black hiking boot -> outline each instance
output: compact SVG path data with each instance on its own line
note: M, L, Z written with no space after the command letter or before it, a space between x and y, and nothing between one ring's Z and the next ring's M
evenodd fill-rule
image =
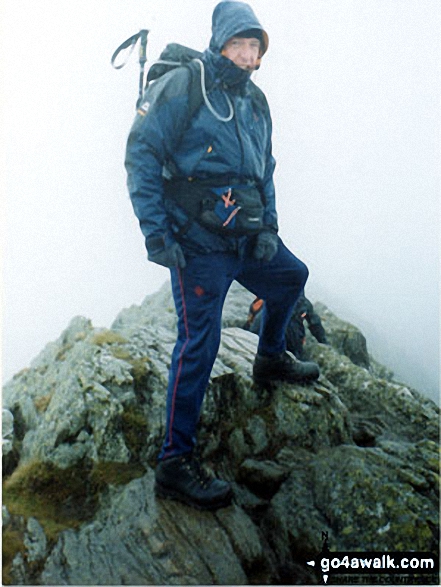
M230 505L232 500L232 490L229 483L212 477L204 471L200 462L190 453L161 460L156 467L156 473L155 493L157 497L177 500L202 510L213 510Z
M320 375L319 366L313 362L302 362L297 360L285 352L278 355L268 357L257 354L255 360L253 367L253 379L255 384L262 387L266 386L272 382L281 381L290 383L305 382L316 380Z

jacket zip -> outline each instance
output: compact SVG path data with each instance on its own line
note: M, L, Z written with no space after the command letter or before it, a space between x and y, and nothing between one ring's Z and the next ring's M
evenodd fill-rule
M213 145L211 141L207 148L206 144L202 153L193 167L193 172L197 169L202 160L206 157L206 155L211 153L213 150Z
M235 99L231 102L233 103L234 115L235 124L239 142L241 151L241 159L240 176L243 176L244 174L245 156L245 152L243 143L242 136L238 120L237 112L236 108Z

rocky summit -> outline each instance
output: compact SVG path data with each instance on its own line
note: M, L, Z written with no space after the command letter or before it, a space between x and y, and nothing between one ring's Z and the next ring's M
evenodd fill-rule
M175 341L176 319L168 282L160 291L120 313L110 329L95 328L87 318L75 317L57 341L48 344L28 369L19 372L3 389L3 583L27 585L171 585L324 584L319 562L321 552L374 553L419 552L438 554L439 454L439 408L428 398L393 379L393 374L369 355L365 338L356 327L337 318L324 304L314 304L327 332L328 345L319 344L308 332L305 349L308 357L321 365L321 379L309 385L280 384L264 390L253 387L251 373L258 337L242 329L253 295L235 284L224 307L222 340L203 408L199 432L199 451L211 470L234 485L234 504L214 512L201 512L179 503L156 499L153 492L155 460L164 434L165 394L170 357ZM331 569L333 583L351 584L347 566ZM431 573L422 582L438 584L438 575Z

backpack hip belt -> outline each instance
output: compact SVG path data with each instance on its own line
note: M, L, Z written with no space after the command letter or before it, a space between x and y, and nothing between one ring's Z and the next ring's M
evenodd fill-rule
M263 223L264 209L262 196L254 181L234 178L238 181L225 181L226 178L219 177L208 180L178 180L164 181L164 196L170 199L184 210L188 217L211 231L219 234L241 236L258 234L264 227Z

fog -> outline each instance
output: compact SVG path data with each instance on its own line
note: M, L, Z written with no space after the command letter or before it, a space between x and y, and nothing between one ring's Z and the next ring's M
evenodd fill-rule
M397 379L436 399L439 387L439 19L439 2L434 0L275 0L250 2L269 34L270 48L253 80L267 93L274 123L274 154L278 162L275 179L282 240L310 267L306 293L314 301L320 300L341 317L358 325L366 336L371 355L394 371ZM139 67L134 53L125 69L117 71L110 67L110 56L120 43L141 28L150 28L148 58L153 61L168 42L178 42L203 50L209 43L213 0L121 0L55 1L1 0L2 208L3 291L3 381L28 365L48 341L56 339L75 315L87 316L95 326L109 326L122 308L137 304L169 278L167 270L147 262L143 239L128 198L123 160L127 135L135 113Z

